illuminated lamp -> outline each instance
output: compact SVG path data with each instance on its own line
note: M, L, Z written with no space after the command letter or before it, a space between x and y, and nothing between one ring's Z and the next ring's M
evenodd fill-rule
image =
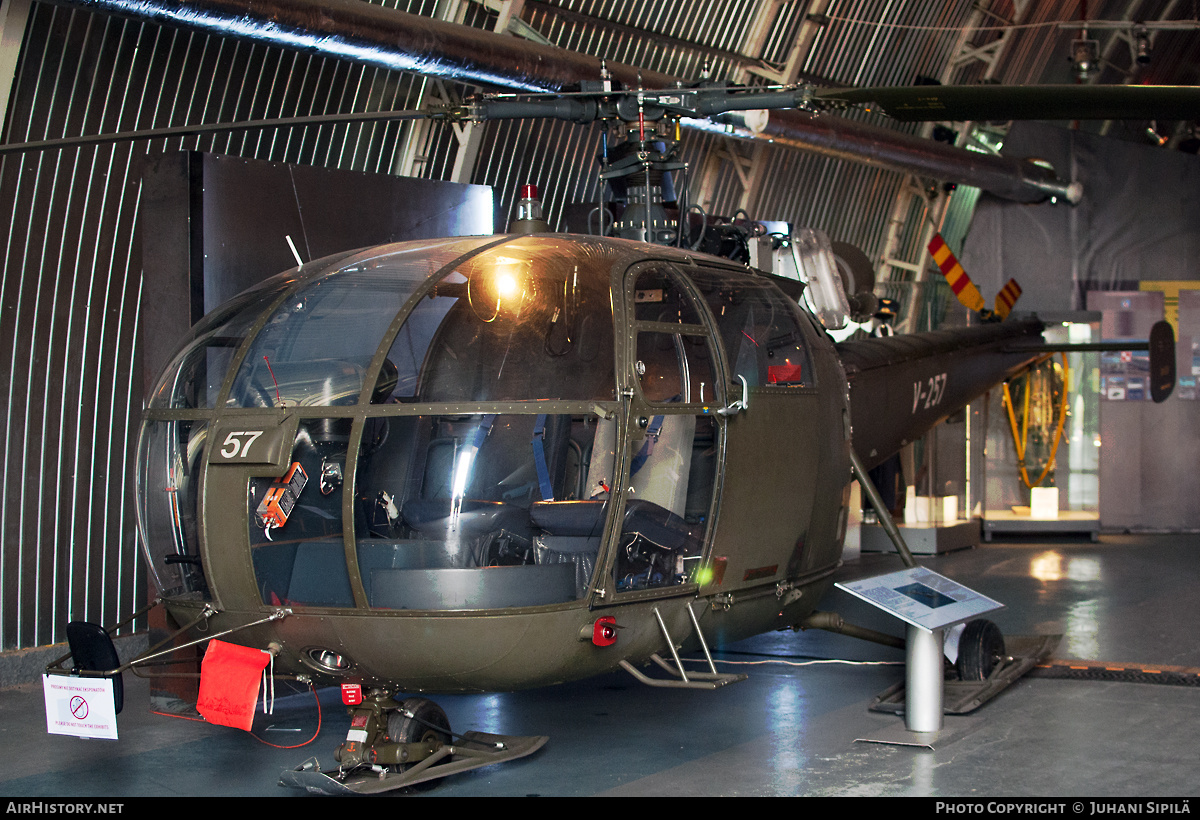
M1071 59L1073 70L1077 79L1081 81L1086 80L1090 74L1099 67L1099 46L1098 41L1090 39L1077 39L1072 41L1071 50Z

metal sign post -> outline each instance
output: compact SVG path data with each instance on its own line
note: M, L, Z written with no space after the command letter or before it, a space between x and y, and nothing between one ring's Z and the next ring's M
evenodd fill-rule
M901 571L847 583L836 583L837 587L887 612L907 623L905 718L906 727L911 732L923 733L936 732L942 728L943 712L943 662L944 630L1003 607L1003 605L942 575L922 567L913 567Z

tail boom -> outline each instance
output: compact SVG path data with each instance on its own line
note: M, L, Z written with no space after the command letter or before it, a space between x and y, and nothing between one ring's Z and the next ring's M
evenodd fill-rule
M1044 354L1013 349L1015 342L1040 342L1043 324L1035 319L840 343L837 347L849 383L852 432L855 450L868 470L996 386L1020 371Z

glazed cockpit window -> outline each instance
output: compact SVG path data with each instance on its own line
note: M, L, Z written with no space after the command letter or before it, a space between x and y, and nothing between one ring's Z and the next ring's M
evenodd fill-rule
M350 262L345 267L304 284L275 310L254 341L238 372L226 405L236 407L333 406L355 404L364 385L365 374L384 336L411 295L433 274L463 252L462 243L448 240Z
M357 461L355 525L358 566L369 604L372 608L432 610L501 608L565 603L585 597L602 545L609 506L607 494L593 496L590 488L610 475L614 461L612 428L593 414L477 414L369 418Z
M505 244L468 259L436 283L409 314L391 346L379 382L395 381L394 391L376 390L373 401L451 402L554 399L567 400L613 400L615 395L612 313L608 273L611 262L604 254L582 255L575 244L568 251L549 239L516 247Z
M613 281L621 282L632 255L624 244L548 235L524 237L469 237L392 245L328 257L273 278L202 320L156 385L138 448L138 518L156 587L201 600L243 596L242 605L422 610L569 605L588 596L611 522L609 494L621 465L614 315ZM206 558L233 554L251 566L258 593L251 602L202 563ZM678 331L695 335L691 319Z
M268 605L352 607L354 603L343 544L342 479L350 427L349 419L301 419L286 473L279 477L250 477L248 486L247 513L249 543L261 601Z
M699 313L679 274L667 265L650 264L637 270L634 281L634 313L637 320L637 346L634 370L642 395L650 402L704 403L715 400L717 393L715 359L709 344L708 335Z
M210 314L194 327L189 336L190 340L165 371L150 399L149 407L156 409L215 408L218 395L233 357L260 316L286 290L295 285L295 275L284 274L240 295L221 309Z
M639 322L653 322L692 325L701 325L701 317L677 275L671 274L674 269L664 265L650 265L638 270L635 282L634 305L635 318Z
M200 544L197 508L202 457L209 428L205 421L187 419L144 423L139 448L138 494L137 511L143 547L155 586L159 593L209 600L210 595L200 562Z
M812 369L802 331L797 320L797 308L787 300L786 296L765 279L726 271L711 271L701 268L687 273L704 298L717 324L733 374L743 377L751 388L771 384L781 386L813 386Z

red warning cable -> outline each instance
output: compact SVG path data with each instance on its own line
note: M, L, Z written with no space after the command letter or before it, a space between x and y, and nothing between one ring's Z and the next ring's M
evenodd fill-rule
M284 407L284 404L281 398L278 383L268 358L266 354L263 357L267 365L269 373L272 377L275 387L277 399L280 407Z
M320 734L322 722L322 710L315 690L315 686L310 682L310 690L313 694L317 706L318 718L318 724L314 734L310 739L300 744L289 746L282 746L270 743L252 732L250 734L261 743L279 749L294 749L303 747L313 742Z

